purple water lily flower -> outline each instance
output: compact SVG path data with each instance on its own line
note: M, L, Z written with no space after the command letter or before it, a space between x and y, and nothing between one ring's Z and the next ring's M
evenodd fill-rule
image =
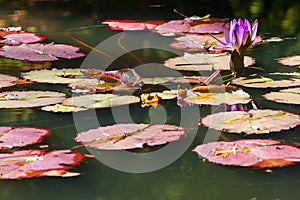
M234 76L239 76L243 73L244 69L244 52L255 43L256 36L258 27L258 22L257 18L253 23L252 26L248 19L243 20L239 18L238 20L234 19L230 22L230 27L224 29L224 34L226 42L223 41L211 34L212 37L222 44L222 49L225 49L230 51L231 53L230 66L231 71L233 72Z
M255 40L257 32L258 26L258 22L257 18L252 25L246 18L244 21L241 19L235 20L237 19L233 19L230 23L230 25L229 29L225 28L224 29L224 34L226 42L223 41L213 35L211 36L213 37L219 42L227 49L229 50L233 50L235 49L239 51L244 51L252 45Z

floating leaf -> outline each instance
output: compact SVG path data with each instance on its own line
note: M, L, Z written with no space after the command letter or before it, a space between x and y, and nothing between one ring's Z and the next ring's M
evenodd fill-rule
M86 146L92 147L98 149L108 149L112 150L121 149L128 149L141 148L147 146L161 145L170 142L178 140L182 136L186 134L186 130L184 128L173 125L163 124L157 124L153 125L145 124L116 124L111 126L101 127L94 129L89 130L78 134L75 139L76 141L81 143Z
M228 104L226 105L243 104L250 103L251 99L249 94L241 90L236 90L238 91L233 91L232 93L226 92L217 93L209 92L188 92L186 98L184 98L184 101L194 104L213 105Z
M8 149L16 147L21 147L37 143L42 141L44 137L48 136L51 132L45 129L44 129L28 127L23 127L15 128L7 126L0 126L0 149Z
M42 107L41 110L42 110L50 112L64 112L62 113L71 112L77 112L86 110L88 109L82 108L71 106L69 106L58 104L55 105Z
M294 73L273 73L261 75L262 74L255 74L248 77L240 77L233 80L232 81L233 84L254 88L274 88L283 87L296 86L300 86L300 73L296 72L292 72Z
M167 36L186 33L219 33L223 32L223 26L230 21L227 19L214 18L210 19L198 19L192 20L194 19L186 18L188 19L180 20L172 20L166 23L160 25L155 28L154 31Z
M291 66L295 66L300 67L300 55L293 55L295 56L291 56L278 59L277 62L283 65Z
M240 140L236 140L231 142L220 141L218 142L211 142L206 144L198 145L193 151L197 153L199 156L203 157L209 161L218 164L240 166L245 167L268 168L281 167L293 164L300 162L300 149L296 147L289 145L281 144L280 141L268 139L244 139Z
M47 176L55 176L66 177L74 175L78 175L78 173L74 173L65 171L72 168L82 161L85 156L80 153L75 152L68 150L55 150L50 152L46 152L42 150L22 150L20 151L15 151L12 153L0 153L0 179L17 179L38 177Z
M72 106L89 109L104 108L117 106L130 104L134 103L138 103L140 100L138 97L126 95L122 96L117 95L113 94L91 94L89 95L85 95L77 96L65 99L62 104L66 106Z
M213 54L199 53L193 54L185 53L184 56L180 56L166 60L164 63L165 66L176 70L193 71L215 70L219 69L226 70L230 70L229 63L230 59L230 55L225 53L221 54ZM254 59L248 56L245 56L245 67L249 66L255 63Z
M132 20L110 20L108 19L101 23L104 24L108 24L108 25L111 30L130 31L142 30L149 29L153 29L157 26L165 22L166 21L153 21L155 20L150 21Z
M83 53L78 53L79 49L78 47L70 46L72 45L58 44L51 43L49 44L42 44L37 43L33 44L22 44L18 46L6 46L8 45L3 46L0 50L0 56L2 56L19 60L30 61L54 61L59 59L57 57L61 58L65 58L69 59L82 57L85 56Z
M62 102L65 98L65 94L57 92L47 91L11 91L9 92L4 92L0 93L0 108L16 108L33 107L44 106L58 103Z
M77 81L77 79L83 75L83 74L79 68L73 69L56 69L54 68L50 70L35 70L27 72L22 73L22 77L29 80L41 83L52 83L69 84Z
M300 104L300 89L299 87L297 88L290 88L281 90L277 92L271 92L264 95L263 95L266 99L280 103L295 104Z
M14 85L16 84L15 80L16 81L19 79L16 77L8 75L0 74L0 88L7 87L9 87Z
M176 38L175 39L170 45L172 48L185 51L187 52L202 51L211 47L212 46L217 44L217 41L211 36L207 34L200 34L202 35L194 34L190 34ZM225 40L224 37L218 36L216 36L222 39L220 40Z
M22 43L33 43L42 41L46 39L45 37L32 33L24 32L20 32L22 33L18 33L8 34L4 36L5 40L0 40L0 44L1 43L9 45L14 45Z
M222 112L209 115L205 117L201 120L202 125L207 126L207 127L221 131L225 131L231 133L259 134L274 132L278 132L282 130L287 130L296 126L300 124L300 116L295 114L280 110L260 109L255 110L251 110L247 112L241 111Z

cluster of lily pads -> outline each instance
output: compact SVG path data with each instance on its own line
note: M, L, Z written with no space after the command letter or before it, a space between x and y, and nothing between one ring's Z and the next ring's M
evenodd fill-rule
M12 108L41 107L42 111L57 112L83 112L89 109L98 109L136 103L140 103L141 107L156 106L163 100L177 99L177 106L201 105L218 105L225 104L232 107L229 111L207 115L201 119L200 124L209 128L228 133L245 134L263 134L285 130L295 127L300 124L300 116L283 110L257 109L255 105L250 109L244 109L244 105L254 102L247 92L243 91L242 87L263 88L290 88L264 94L264 98L281 103L299 104L300 92L300 73L282 73L256 74L235 78L226 85L214 85L214 74L231 70L229 63L233 55L217 48L217 41L224 39L223 30L230 25L228 19L205 18L188 18L181 20L145 22L117 20L106 20L104 23L114 30L132 31L148 29L165 36L177 36L170 46L183 51L183 55L168 59L164 62L164 66L181 71L213 71L212 76L155 77L151 78L144 78L133 69L127 68L109 71L103 71L96 69L83 69L75 68L34 70L22 73L20 78L0 73L0 88L13 86L21 81L30 82L67 85L74 95L70 97L63 93L50 91L8 91L0 93L0 108ZM193 151L210 161L221 164L263 168L279 167L300 162L300 149L269 139L243 139L229 142L222 141L199 145ZM189 132L184 128L169 124L154 124L117 124L104 127L100 127L77 134L75 140L83 145L98 149L115 150L141 148L148 146L159 145L177 140ZM83 154L67 150L59 150L48 152L41 150L20 150L9 153L0 153L0 161L8 165L0 165L1 179L24 178L42 176L72 176L78 174L65 171L77 164L84 158ZM45 38L36 34L25 32L18 29L2 29L0 37L0 56L27 61L51 61L60 58L76 58L84 56L77 47L53 43L47 44L41 43ZM0 149L9 149L39 142L50 133L46 130L33 128L22 128L0 127ZM175 85L177 89L161 91L145 92L141 89L143 85L157 85L166 83ZM284 65L291 65L300 66L299 56L279 58L278 62ZM243 67L254 65L255 60L249 56L243 56ZM259 36L251 39L252 45L263 42ZM132 91L141 90L141 96L132 95ZM128 92L128 95L112 94L116 91ZM183 88L186 83L191 84L192 88ZM46 162L49 168L44 168ZM213 33L214 37L209 36Z

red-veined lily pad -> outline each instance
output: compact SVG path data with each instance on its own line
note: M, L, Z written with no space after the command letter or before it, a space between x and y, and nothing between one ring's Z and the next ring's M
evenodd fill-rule
M15 128L7 126L0 126L0 149L8 149L16 147L21 147L37 143L42 141L44 137L48 136L51 132L45 129L28 127L23 127Z
M83 74L79 68L73 69L58 69L54 68L50 70L35 70L27 72L22 73L22 77L29 80L41 83L50 83L69 84L77 81L78 78L82 77Z
M221 141L217 142L211 142L206 144L198 145L193 151L210 162L225 165L230 165L246 167L264 168L268 168L281 167L293 164L300 162L300 149L291 145L281 144L280 141L268 139L243 139L241 140L237 140L230 142Z
M1 48L0 51L0 56L2 56L19 60L32 61L53 61L58 60L58 56L60 58L64 58L68 59L77 58L85 56L83 53L78 53L79 49L80 48L69 45L61 44L53 44L55 43L45 44L36 43L34 44L22 44L18 46L10 46L6 45Z
M205 117L201 119L201 124L207 127L217 130L221 131L225 131L229 133L235 133L242 134L240 133L251 134L261 134L273 132L278 132L282 130L287 130L296 126L300 124L300 116L295 114L280 110L260 109L255 110L249 110L248 112L242 111L221 112L212 114Z
M8 75L0 74L0 88L7 87L9 87L15 85L17 80L18 80L18 78L13 76Z
M32 33L24 32L20 32L22 33L17 33L9 34L4 36L5 39L4 40L0 40L0 44L1 43L9 45L14 45L22 43L33 43L42 41L46 39L45 37Z
M193 54L185 53L184 56L180 56L168 59L164 63L165 66L176 70L191 71L200 71L218 69L226 70L230 70L229 63L230 59L230 55L226 53L220 54L213 54L199 53ZM248 56L245 56L245 67L249 66L255 63L254 59Z
M282 73L276 72L278 73L262 74L257 74L251 75L248 77L240 77L232 80L232 83L238 85L254 88L272 88L285 87L296 86L300 86L300 73L296 72L290 73Z
M80 173L69 172L67 171L75 166L83 160L84 156L80 153L74 152L70 150L56 150L48 152L41 150L22 150L18 151L14 151L13 153L0 153L0 179L17 179L38 177L47 176L54 176L65 177L76 176Z
M145 124L116 124L111 126L101 127L94 129L89 130L78 134L75 139L76 141L81 143L86 146L91 147L98 149L118 150L119 149L129 149L142 148L148 146L160 145L180 139L180 137L186 134L186 130L184 128L173 125L165 124L157 124L153 125Z
M283 65L291 66L295 66L300 67L300 55L293 55L295 56L291 56L278 59L277 62Z
M264 95L263 95L266 99L280 103L293 104L300 104L300 89L299 87L297 88L290 88L281 90L277 92L271 92Z
M53 104L60 103L65 99L65 94L57 92L49 91L11 91L7 92L4 92L0 93L0 108L17 108L32 107L36 107L49 105Z
M238 91L228 92L219 92L221 93L215 92L187 92L187 97L183 100L189 103L195 104L210 105L216 105L225 104L229 105L240 104L244 104L248 103L252 100L251 99L249 94L241 90L236 90Z
M149 29L149 30L153 29L157 26L164 23L166 21L149 21L131 20L110 20L108 19L101 23L104 24L108 24L108 25L111 30L130 31L142 30Z
M200 34L207 33L219 33L223 32L223 28L229 21L229 19L225 19L215 18L210 19L206 18L202 19L195 19L187 18L183 20L172 20L166 23L160 25L155 28L154 31L167 36L179 34L190 33L202 33Z
M73 106L83 108L92 109L101 108L105 108L136 103L140 102L139 98L135 96L125 95L121 96L113 94L88 94L90 95L85 95L77 96L65 99L62 104L66 106Z

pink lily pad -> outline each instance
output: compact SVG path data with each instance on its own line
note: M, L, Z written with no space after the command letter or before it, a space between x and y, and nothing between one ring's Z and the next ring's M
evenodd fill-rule
M111 30L130 31L142 30L149 29L149 30L153 29L157 26L165 22L166 21L149 21L131 20L106 20L101 24L108 24L108 25Z
M246 167L266 168L281 167L293 164L300 162L300 149L296 147L289 145L281 144L280 141L268 139L243 139L230 142L221 141L217 142L211 142L206 144L198 145L193 151L210 162L225 165L230 165Z
M9 87L14 85L16 84L15 80L16 81L19 79L16 77L8 75L0 74L0 88L7 87Z
M13 129L13 127L5 126L0 126L0 149L8 149L16 147L21 147L37 143L42 141L44 138L50 134L50 131L49 131L45 129L28 127L21 127Z
M2 56L19 60L32 61L53 61L58 60L58 56L60 58L64 58L68 59L77 58L85 56L83 53L78 53L79 49L80 48L69 45L61 44L52 44L54 43L46 44L42 44L37 43L33 44L22 44L18 46L6 46L8 45L3 46L0 50L0 56Z
M42 41L46 39L45 37L32 33L24 32L20 32L22 33L17 33L9 34L5 36L4 35L5 40L0 40L0 44L1 43L9 45L13 45L23 43L33 43Z
M251 134L261 134L273 132L278 132L282 130L287 130L294 127L300 125L300 117L299 115L280 110L260 109L255 110L251 110L247 112L241 111L221 112L209 115L201 119L202 126L203 125L216 130L225 131L231 133L237 133L242 134L240 133Z
M269 100L274 101L279 103L294 104L300 104L300 87L296 87L298 88L293 88L283 89L276 92L271 92L264 95L262 96L265 98Z
M11 153L0 153L0 179L17 179L38 177L47 176L58 176L63 177L76 176L80 174L66 171L72 168L82 161L84 155L80 153L74 152L70 150L55 150L50 152L46 152L42 150L22 150Z
M292 66L300 67L300 55L293 55L295 56L290 56L278 59L277 62L283 65Z
M78 134L75 139L76 141L81 143L86 146L91 147L98 149L116 150L119 149L129 149L142 148L145 146L149 146L160 145L180 139L180 137L186 134L186 130L184 128L172 125L164 124L157 124L153 125L145 124L116 124L111 126L101 127L94 129L89 130Z
M196 34L202 33L200 34L207 33L219 33L223 32L223 27L230 21L227 19L222 19L218 18L206 19L208 18L202 19L193 19L187 18L183 20L172 20L166 23L160 25L155 28L154 30L159 33L163 35L172 35L188 33L198 33Z

